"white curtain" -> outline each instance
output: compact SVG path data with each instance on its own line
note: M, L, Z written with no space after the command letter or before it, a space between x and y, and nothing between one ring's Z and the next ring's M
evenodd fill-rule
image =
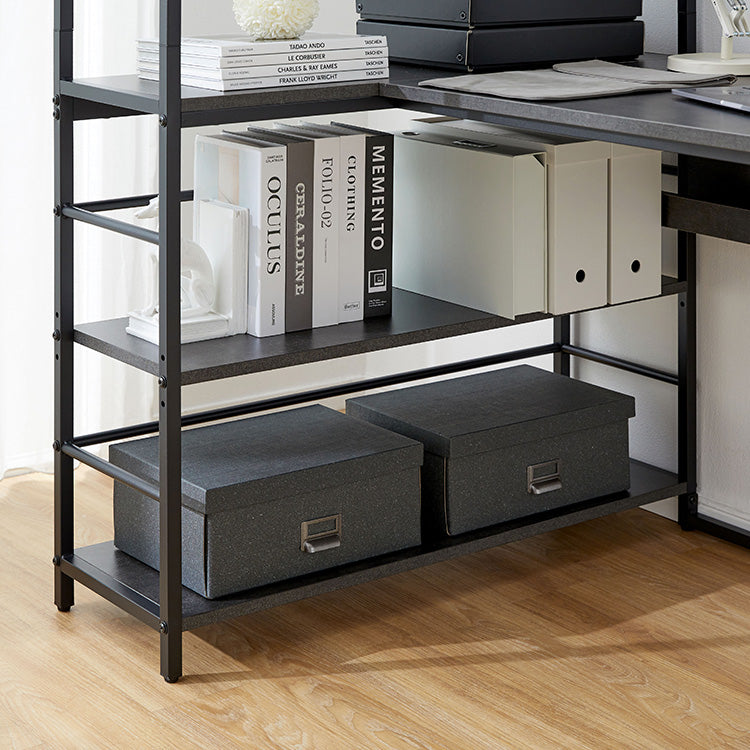
M12 471L51 468L53 431L53 236L52 3L12 3L0 2L0 61L5 89L4 117L0 118L0 398L0 477ZM155 191L156 167L152 117L77 124L76 128L76 201ZM141 301L140 268L147 256L144 244L88 227L76 227L76 322L122 315ZM139 33L154 31L155 2L147 0L126 4L101 3L96 0L76 0L76 75L81 77L132 72L134 68L134 39ZM80 434L147 418L153 413L153 378L87 351L76 351L76 431Z

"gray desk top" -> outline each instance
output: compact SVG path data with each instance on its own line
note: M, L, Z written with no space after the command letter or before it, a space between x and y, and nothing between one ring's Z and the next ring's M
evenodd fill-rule
M449 71L393 64L388 81L327 84L224 93L182 87L183 126L192 126L380 108L390 105L495 122L539 132L613 141L746 164L750 164L750 115L682 99L668 92L662 92L560 102L529 102L419 87L418 81L455 74ZM92 102L155 113L159 111L158 84L131 75L63 82L63 92ZM640 62L650 67L665 67L665 56L645 55ZM97 116L95 110L86 116Z
M540 132L599 139L736 162L750 165L750 115L681 99L668 92L626 95L591 99L556 102L528 102L417 86L419 81L442 76L449 77L452 72L404 65L391 65L390 80L380 85L380 94L395 104L407 108L490 121ZM642 60L650 67L664 67L664 56L648 55Z

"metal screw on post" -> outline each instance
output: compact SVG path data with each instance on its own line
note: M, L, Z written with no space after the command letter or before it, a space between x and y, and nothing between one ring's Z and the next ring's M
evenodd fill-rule
M59 107L55 107L53 111L53 119L57 121L59 121L61 117L61 113Z
M54 440L52 447L54 452L60 452L62 447L61 442L56 440L55 442Z
M59 342L61 339L61 332L59 329L55 329L52 334L52 337L54 341Z
M55 95L52 100L55 107L58 107L60 104L61 100L59 95Z
M466 12L462 11L460 14L460 20L464 21L465 20L467 19L467 15Z
M168 632L168 625L165 621L161 621L159 625L159 630L161 634L166 635Z
M167 388L167 378L164 376L160 376L157 381L160 388L165 389Z
M55 556L52 558L52 562L55 567L59 567L61 563L61 559L59 556Z
M53 209L53 213L55 217L60 217L62 214L62 208L60 205L56 205Z
M163 114L159 116L159 124L162 128L166 128L168 123L167 116Z

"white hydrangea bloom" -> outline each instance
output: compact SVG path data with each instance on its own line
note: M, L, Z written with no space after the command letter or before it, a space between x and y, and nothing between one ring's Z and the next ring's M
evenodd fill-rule
M234 0L234 12L238 25L254 39L286 39L300 36L310 29L319 12L319 0Z

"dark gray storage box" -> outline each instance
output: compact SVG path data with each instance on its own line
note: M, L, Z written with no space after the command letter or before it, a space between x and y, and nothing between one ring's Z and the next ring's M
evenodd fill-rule
M183 584L206 597L215 598L254 587L420 544L420 470L424 450L420 443L320 406L301 408L183 432L182 532ZM159 503L116 481L114 493L115 546L156 569L159 565ZM155 437L110 446L109 456L114 464L156 483L158 475L158 443Z
M591 59L622 60L635 58L644 52L644 24L640 21L626 21L516 26L479 27L470 29L433 26L360 19L357 23L357 33L364 35L383 35L387 37L389 59L393 62L441 67L472 72L490 71L533 66L546 66L561 62Z
M642 0L356 0L356 8L362 18L422 24L463 27L509 25L525 25L566 22L578 22L623 19L631 20L642 14Z
M346 413L423 442L425 450L422 484L423 530L431 535L457 534L629 489L628 419L635 414L634 398L526 365L348 400Z

